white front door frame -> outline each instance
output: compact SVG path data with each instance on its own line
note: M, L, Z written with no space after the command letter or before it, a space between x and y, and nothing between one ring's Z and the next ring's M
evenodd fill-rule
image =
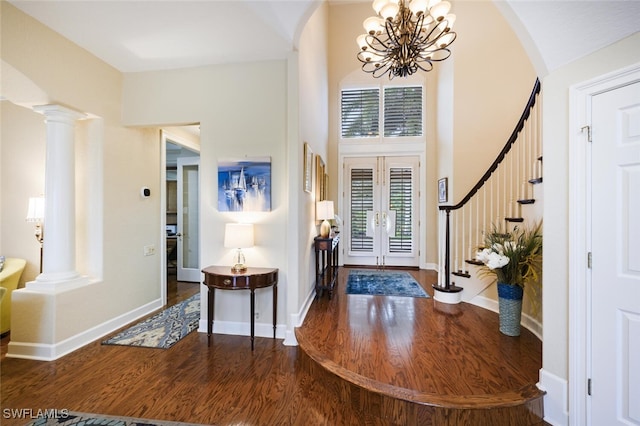
M588 390L590 346L589 307L591 303L587 289L591 286L588 259L588 253L592 250L589 230L591 225L590 196L591 180L589 135L591 123L591 98L596 95L631 83L640 79L640 63L570 87L569 150L569 309L569 328L572 332L569 338L569 380L568 387L569 425L587 425L591 423L588 414Z

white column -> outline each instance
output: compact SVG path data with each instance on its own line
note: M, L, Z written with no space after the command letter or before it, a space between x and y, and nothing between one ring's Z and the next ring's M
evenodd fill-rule
M43 254L43 272L36 278L36 282L47 284L72 281L78 278L79 274L76 270L75 189L75 121L85 117L85 115L58 105L34 106L35 111L45 115L46 131L45 197L45 208Z

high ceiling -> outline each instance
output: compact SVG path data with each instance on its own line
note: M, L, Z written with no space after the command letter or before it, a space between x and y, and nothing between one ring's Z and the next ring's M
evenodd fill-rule
M291 51L306 21L318 4L319 0L144 0L140 1L92 0L75 1L55 0L9 0L12 4L121 71L130 72L191 67L222 63L286 58ZM617 1L613 0L496 0L496 4L514 26L520 27L516 31L528 46L537 50L544 69L552 70L634 33L640 30L640 0ZM344 1L371 1L367 0L329 0L332 4ZM456 1L492 1L488 0L453 0L454 6Z

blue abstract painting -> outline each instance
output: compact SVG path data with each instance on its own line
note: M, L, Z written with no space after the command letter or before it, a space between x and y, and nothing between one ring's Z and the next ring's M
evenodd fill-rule
M222 212L271 211L271 157L257 157L238 160L222 160L218 162L218 209Z

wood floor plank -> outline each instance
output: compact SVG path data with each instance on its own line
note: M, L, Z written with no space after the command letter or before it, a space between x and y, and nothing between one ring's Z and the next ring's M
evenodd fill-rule
M341 269L337 288L331 301L325 297L314 302L303 326L298 330L303 341L314 339L317 347L308 354L299 347L287 347L279 340L257 337L253 353L247 336L216 335L212 346L208 348L206 334L193 332L168 350L101 345L94 342L56 361L44 362L3 357L0 363L0 409L67 409L75 411L216 425L334 425L445 424L506 424L522 417L508 409L504 401L531 398L531 402L518 410L543 410L534 388L541 363L541 343L527 331L517 339L499 335L496 314L476 307L438 306L433 299L407 300L366 297L355 298L344 294L347 269ZM379 394L380 389L407 399L433 396L452 399L455 408L437 413L425 406L416 406L386 399ZM185 299L199 289L198 285L182 284L169 292L172 302ZM425 271L411 271L428 292L436 274ZM487 404L497 407L482 416L467 409ZM25 419L3 418L2 425L24 425ZM336 372L354 380L359 386L348 384L337 376ZM327 364L329 369L316 363L317 359ZM377 415L391 412L393 417ZM3 355L7 349L3 340Z

